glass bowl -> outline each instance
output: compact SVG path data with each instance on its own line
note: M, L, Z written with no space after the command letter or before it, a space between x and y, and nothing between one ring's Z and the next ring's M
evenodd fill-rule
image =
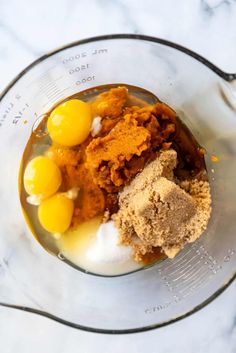
M83 40L70 44L38 59L17 76L15 80L5 89L0 98L0 158L1 172L0 195L1 214L0 261L0 304L40 314L76 328L94 332L111 333L129 333L143 331L163 326L176 321L198 310L211 301L229 285L236 275L236 190L235 185L236 173L236 74L226 74L203 58L189 50L178 45L161 39L137 35L110 35ZM212 216L207 229L199 240L189 245L173 260L167 259L141 271L123 276L109 278L91 275L75 269L44 250L31 234L22 214L18 193L18 173L23 151L32 129L40 117L58 101L80 91L101 85L122 83L146 89L175 109L182 120L188 126L202 146L206 148L206 161L211 187L213 202ZM219 158L218 163L214 162L213 154Z

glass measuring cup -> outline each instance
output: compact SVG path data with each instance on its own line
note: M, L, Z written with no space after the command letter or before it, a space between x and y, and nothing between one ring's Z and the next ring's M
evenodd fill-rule
M39 313L74 327L96 332L123 333L136 332L155 328L177 320L195 311L217 296L233 279L236 273L236 223L234 219L236 212L236 191L234 184L236 173L236 107L235 84L236 74L226 74L201 57L175 44L149 37L132 35L115 35L94 38L74 43L45 56L33 63L12 82L2 94L0 105L0 158L1 172L0 195L1 214L0 261L0 303L4 305ZM18 194L17 178L22 154L31 131L36 121L58 101L77 92L100 85L122 83L141 87L151 92L176 110L183 121L190 129L200 144L207 149L206 161L212 193L213 203L212 217L205 233L198 241L188 246L173 260L165 260L147 269L120 277L108 278L89 275L73 268L46 252L31 235L22 214ZM214 163L211 158L212 154L219 156L219 163Z

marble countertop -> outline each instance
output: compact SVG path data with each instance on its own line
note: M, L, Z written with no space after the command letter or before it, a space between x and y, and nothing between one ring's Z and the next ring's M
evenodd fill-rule
M183 0L179 1L171 0L113 0L45 0L34 2L30 0L0 0L0 75L0 91L26 66L43 54L57 47L76 40L97 35L116 33L132 33L156 36L181 44L195 51L208 59L225 71L236 73L236 0ZM85 353L102 352L108 349L114 353L122 352L139 353L146 351L152 353L160 352L203 353L236 352L236 306L235 302L236 284L235 281L220 297L199 312L179 322L160 329L138 334L115 336L89 333L70 328L46 318L16 310L0 307L0 335L1 353L54 352L61 353L77 351Z

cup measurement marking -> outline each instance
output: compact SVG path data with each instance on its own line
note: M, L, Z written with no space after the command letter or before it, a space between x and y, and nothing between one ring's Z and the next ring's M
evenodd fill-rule
M85 83L92 81L96 80L95 79L95 76L93 75L94 76L89 76L80 80L76 81L76 85L78 86Z
M175 273L179 273L178 274L183 272L184 271L185 271L187 265L193 261L196 257L198 257L197 253L196 255L195 255L189 259L185 259L182 263L180 263L178 267L175 267L175 270L171 272L171 275L174 275Z
M82 51L74 55L72 55L62 59L61 63L64 65L75 63L79 60L83 60L92 57L100 56L108 54L108 49L103 47L99 47L92 50ZM46 70L43 75L42 74L37 83L39 88L40 93L45 93L46 87L50 87L51 83L42 81L46 80L47 73L56 68L59 64L56 64ZM5 110L0 117L0 129L4 123L7 119L13 112L16 107L15 101L10 101L12 102L7 103ZM20 108L18 113L14 115L12 120L12 124L17 125L18 123L23 117L26 111L29 107L29 105L26 101ZM69 68L69 76L79 72L85 71L91 68L91 63L83 63ZM61 98L60 95L70 87L61 90L57 88L51 88L53 95L49 95L49 92L47 92L49 101L53 100L56 98ZM95 81L95 75L90 75L83 77L75 82L75 85L78 86L94 81ZM21 98L20 94L16 94L15 99L17 100ZM63 76L58 77L60 78L54 78L53 82L60 80ZM35 83L35 79L26 86L28 87Z
M100 48L89 51L86 51L80 52L74 55L66 57L62 61L63 64L67 64L75 61L80 60L84 58L86 58L90 56L94 56L106 54L108 53L108 49L106 48Z
M182 271L180 276L178 277L173 279L172 281L174 282L178 280L184 278L182 279L186 278L186 274L188 274L188 276L190 276L191 275L193 271L193 266L192 268L191 264L185 269L187 269L186 271ZM202 262L200 261L199 261L195 264L198 265ZM194 274L200 272L198 271L196 272L194 272ZM190 278L192 277L190 277L188 277Z
M185 283L191 290L193 279L194 273L199 272L198 276L195 281L200 281L202 282L208 280L210 276L217 273L221 268L216 259L208 253L206 249L202 245L196 249L196 246L192 246L192 251L188 254L190 258L184 260L182 264L180 263L174 271L170 271L170 269L159 269L159 274L160 272L162 278L167 286L172 291L176 290L181 287ZM182 276L175 277L179 272L180 269ZM203 271L204 275L199 271L201 268Z
M108 53L108 49L104 48L98 48L91 51L84 51L72 56L63 59L62 62L63 65L69 66L68 71L68 75L72 75L84 72L91 69L92 65L88 62L82 64L78 61L84 59L89 59L89 57L100 56ZM95 80L95 75L91 74L93 75L88 75L83 77L79 79L75 82L76 86L78 86L91 82ZM71 64L73 64L76 63L76 66L72 67L71 68Z
M69 70L69 74L71 75L75 73L89 69L91 66L88 62L87 64L82 64L84 65L77 66L74 68Z
M191 248L184 254L177 255L177 267L183 268L183 263L188 266L183 270L182 269L181 274L177 279L175 275L179 270L175 268L176 264L174 262L166 267L164 261L158 271L168 291L171 295L171 298L168 302L144 309L145 314L151 314L166 309L171 305L176 304L183 300L187 297L194 294L197 289L206 285L212 277L222 269L223 264L229 262L235 254L235 249L228 249L226 254L223 258L222 263L221 263L205 249L203 245L199 247L193 244ZM199 261L195 261L197 257ZM170 271L173 267L174 271ZM190 255L191 259L188 259Z
M183 259L185 259L188 254L192 251L191 247L186 253L182 254L182 256L178 255L176 256L175 260L169 260L168 258L169 264L167 265L165 265L164 262L162 264L164 265L159 268L161 269L162 267L166 269L165 270L173 268L176 269L176 265L177 267L180 262L182 264L183 263Z
M18 114L14 116L13 121L12 119L12 124L16 124L15 125L22 119L24 115L26 110L29 108L29 104L27 103L23 104L23 105L18 112Z

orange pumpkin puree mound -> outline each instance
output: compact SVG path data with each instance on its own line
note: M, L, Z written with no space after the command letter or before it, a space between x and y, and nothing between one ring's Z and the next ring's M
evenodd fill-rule
M94 114L99 116L103 118L108 117L111 119L119 117L122 113L123 108L127 100L128 96L128 89L125 87L116 87L118 88L113 88L106 92L99 94L95 100L92 104L92 110Z
M136 107L126 108L123 115L120 120L106 136L96 138L92 140L86 149L87 167L92 173L93 179L95 183L108 192L117 192L137 174L144 167L146 163L153 155L157 148L169 148L171 144L165 145L169 136L175 132L175 123L171 120L175 115L170 118L164 114L164 118L160 118L163 111L162 103L157 103L157 105L142 108ZM160 115L159 120L157 115Z
M78 186L79 191L79 195L75 202L74 214L72 220L72 226L76 226L82 222L103 214L105 207L105 197L103 191L93 181L90 171L85 166L84 161L83 163L84 153L83 149L79 150L60 147L52 145L47 153L49 157L53 159L60 168L62 172L63 180L62 187L65 191Z
M142 152L150 148L151 134L146 128L138 126L137 121L135 120L125 119L116 124L111 133L103 137L99 137L93 140L86 149L87 161L87 166L92 172L94 181L102 188L106 189L109 192L116 191L116 187L122 186L127 178L126 171L126 162L130 161L134 155L140 156Z

